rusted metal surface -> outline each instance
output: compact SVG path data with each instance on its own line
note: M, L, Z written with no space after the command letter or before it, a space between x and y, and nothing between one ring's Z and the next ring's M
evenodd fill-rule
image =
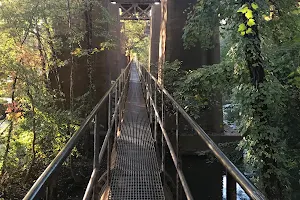
M150 15L152 4L153 3L145 3L141 4L137 3L130 3L126 4L119 4L120 10L120 19L123 20L150 20L151 18L151 13Z

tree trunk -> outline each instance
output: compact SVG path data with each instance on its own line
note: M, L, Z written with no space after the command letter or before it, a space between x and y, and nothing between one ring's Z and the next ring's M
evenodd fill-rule
M74 102L74 79L75 64L73 55L71 55L70 75L70 89L69 87L70 93L70 120L68 123L68 130L70 137L74 134L73 133L70 125L72 124L73 120ZM69 164L71 175L73 179L76 183L79 183L81 181L76 174L73 169L73 163L72 152L69 157ZM72 34L72 18L70 4L70 0L67 0L68 14L68 21L69 35L71 38ZM70 44L70 49L72 52L74 48L73 44L73 41L71 41Z
M33 135L32 146L32 158L31 163L25 177L24 181L26 184L32 171L32 169L35 163L36 158L36 154L35 147L37 134L36 136L36 128L35 109L35 105L33 97L30 93L29 89L27 92L28 97L30 98L32 110L32 128Z
M13 129L14 123L13 118L10 123L10 125L8 133L6 145L5 152L3 158L3 164L1 172L1 173L3 176L6 169L7 160L9 151L10 149L10 145ZM11 97L12 101L12 103L14 103L15 95L16 86L18 77L16 75L13 80L12 89ZM13 112L15 111L13 110L12 110Z
M266 97L260 90L260 86L265 80L265 74L261 46L261 41L259 37L259 32L257 23L251 27L253 32L252 34L245 34L245 40L247 40L247 44L245 46L244 51L246 55L246 61L248 69L250 73L251 82L256 89L259 94L255 100L255 104L251 106L254 110L254 117L258 117L261 124L269 124L270 120L265 114L265 112L268 112L268 108L264 101ZM274 171L268 179L264 175L261 179L262 184L264 185L266 194L269 199L278 200L284 198L281 185ZM262 174L266 174L271 170L275 170L270 166L278 167L276 160L272 158L266 157L264 153L260 158L264 161L264 166L260 170ZM268 139L265 139L269 136L265 135L264 139L260 139L260 141L256 141L259 145L263 145L269 147L265 150L272 155L274 154L271 150L272 146L277 145ZM246 4L251 6L251 4L256 2L253 0L243 0L242 5ZM258 14L255 10L253 13L254 19L258 19ZM243 15L242 21L244 22L248 19ZM261 134L267 134L265 133L258 133ZM273 190L274 187L277 190Z
M92 59L91 51L92 53L92 40L93 36L92 31L93 33L92 18L92 2L91 4L90 0L84 0L85 2L85 9L84 16L85 14L86 32L85 37L87 48L87 65L89 81L89 87L90 99L91 105L94 105L94 101L95 101L94 97L95 89L93 78Z
M41 37L40 33L40 29L38 25L36 23L36 30L35 34L38 44L38 48L40 56L41 63L44 77L47 88L49 88L49 82L46 69L46 57L44 51Z
M13 118L10 123L9 132L8 130L8 135L7 139L5 152L3 158L3 164L1 172L2 176L3 175L5 171L6 165L7 160L9 151L10 149L10 145L13 129L14 125ZM14 103L15 99L15 94L16 86L18 78L18 77L16 74L15 77L13 79L12 89L11 98L12 103ZM22 47L26 40L29 34L29 30L31 26L32 21L31 19L30 25L24 36L24 38L21 43L21 47ZM22 63L22 59L21 58L19 62ZM12 111L13 113L14 111L14 107Z
M70 74L70 89L69 87L70 93L70 104L71 120L71 124L72 122L73 109L74 103L74 79L73 81L74 73L74 58L72 54L71 56ZM72 22L71 13L70 4L70 0L67 0L68 14L68 20L69 36L73 35L72 34ZM71 41L70 44L70 50L73 51L73 41Z
M55 80L56 80L59 93L59 96L61 96L62 92L62 83L60 82L58 70L58 66L57 64L58 60L58 56L54 46L53 37L49 28L48 28L49 26L48 21L46 17L44 17L45 27L48 37L48 43L50 47L51 51L51 59L54 64L53 63L52 69L55 75ZM65 106L63 101L61 105L64 110Z

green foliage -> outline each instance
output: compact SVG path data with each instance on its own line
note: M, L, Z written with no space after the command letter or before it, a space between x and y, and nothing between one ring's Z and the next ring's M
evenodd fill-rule
M275 79L271 75L264 83L260 84L258 89L254 85L242 84L234 89L234 102L239 105L239 129L244 138L240 145L240 149L247 149L246 160L249 165L254 170L256 175L254 179L258 180L257 184L265 190L271 190L273 194L278 194L278 189L277 180L281 180L280 194L286 194L290 187L286 166L288 162L286 155L286 141L287 129L285 128L284 119L286 111L285 106L287 102L287 94L285 88ZM261 120L261 118L269 120ZM269 181L273 179L273 183ZM269 192L268 195L272 195Z
M141 63L143 63L145 66L148 65L149 49L150 41L149 37L146 32L147 29L149 25L147 21L141 20L142 21L136 20L132 21L128 20L123 22L124 24L122 28L122 34L123 32L126 38L125 43L125 47L127 56L131 55L132 56L135 54Z
M222 29L232 29L232 26L235 26L235 24L231 24L230 21L234 20L238 17L235 13L238 8L238 4L231 0L221 0L223 1L215 0L198 0L196 4L191 8L187 12L187 19L186 24L184 28L184 32L182 37L184 41L184 47L189 48L199 44L202 48L209 49L213 47L211 38L213 38L218 32L218 26L223 23Z
M255 19L253 19L253 9L254 11L258 9L258 5L256 3L252 3L251 5L251 9L247 4L245 4L236 12L244 14L245 18L247 19L246 24L246 25L243 23L239 25L238 31L242 36L246 35L253 34L252 28L251 27L255 25Z
M210 41L217 27L220 26L220 32L224 39L223 52L223 62L216 69L215 66L206 67L190 72L186 72L183 83L182 91L183 97L187 92L189 100L185 104L201 105L209 98L209 91L219 91L224 94L228 93L226 89L232 89L232 103L237 106L239 130L244 137L239 148L247 150L246 162L254 172L256 183L267 195L271 199L290 199L288 172L288 166L291 161L287 154L288 149L287 145L300 136L298 126L300 117L298 113L299 109L299 78L297 69L299 65L299 26L300 20L297 6L293 0L263 1L246 1L240 2L223 0L219 1L211 0L205 1L199 0L189 13L183 36L185 47L200 45L205 48L211 48ZM201 94L200 102L190 100L197 94ZM229 67L222 68L225 62ZM223 69L227 69L229 73L224 73Z
M180 83L185 80L186 74L184 71L180 70L181 62L177 60L173 61L175 62L165 62L163 67L164 71L164 86L172 93L174 93L176 88L180 87Z
M108 23L113 22L106 9L97 0L90 0L91 10L87 8L83 1L58 0L54 1L24 0L9 0L0 2L0 85L0 98L13 98L12 108L7 108L8 116L7 120L9 125L5 132L0 133L0 176L1 182L0 193L5 195L4 199L21 199L40 174L66 143L70 137L79 127L82 118L86 116L92 106L90 98L90 91L76 99L71 94L74 74L70 74L70 68L74 69L79 59L88 59L106 49L113 48L113 39L106 29ZM86 21L83 14L89 12L95 13L97 10L97 15L92 22L92 30L87 30ZM101 44L86 45L87 31L92 31L92 36L101 38ZM69 73L70 80L60 80L61 76L57 72L62 71ZM92 78L88 87L94 87ZM63 93L68 89L70 89L70 95ZM66 96L71 97L68 103Z
M186 25L184 28L184 33L182 37L184 38L185 42L184 44L185 48L193 47L200 41L202 48L211 48L212 46L210 39L214 36L216 28L219 23L219 18L217 17L219 12L219 1L217 0L208 1L204 0L199 0L194 7L187 10L187 20ZM207 40L203 40L204 37L209 39Z
M233 72L232 64L228 63L216 64L212 66L204 66L196 70L184 71L180 69L181 62L177 60L172 63L166 62L164 66L164 82L165 86L173 95L178 102L182 105L184 105L185 110L192 116L196 119L200 117L201 112L209 107L213 100L220 91L225 95L229 93L232 89L235 77L230 77Z

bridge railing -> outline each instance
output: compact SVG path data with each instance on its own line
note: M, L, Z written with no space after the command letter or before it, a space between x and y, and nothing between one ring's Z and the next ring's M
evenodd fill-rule
M213 141L207 134L186 112L169 93L147 69L138 64L139 73L145 97L147 107L149 112L150 120L154 119L153 127L154 137L156 141L161 140L161 147L162 171L165 171L165 146L169 150L171 157L176 169L176 200L181 199L180 187L182 187L186 197L188 200L192 200L193 198L182 170L180 161L178 144L179 142L179 116L184 118L186 123L196 132L209 148L217 159L226 169L227 181L227 200L237 200L236 185L237 182L250 198L256 200L265 200L266 198L243 174L228 158L218 146ZM167 133L165 125L166 111L166 102L170 102L175 112L175 142L171 143L170 134ZM160 128L161 134L161 138L158 138L158 128Z
M51 184L51 180L63 164L71 154L72 151L78 143L80 138L89 133L89 128L93 126L94 143L94 147L93 170L87 187L83 199L88 200L95 195L96 191L93 191L96 183L98 181L99 175L100 165L104 157L107 157L106 178L106 184L109 184L110 180L110 166L112 146L112 142L121 122L123 109L125 104L130 74L130 62L124 70L97 104L82 124L78 131L71 137L67 143L45 170L36 181L24 198L23 200L44 199L48 200L52 198L49 189ZM99 129L101 116L108 116L108 129L104 141L100 150L100 134ZM108 106L107 113L103 113L101 110L104 106Z

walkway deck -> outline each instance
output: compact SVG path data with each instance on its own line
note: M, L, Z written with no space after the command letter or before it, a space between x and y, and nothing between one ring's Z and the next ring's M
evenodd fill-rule
M156 156L154 139L153 139L150 127L149 120L142 93L141 84L138 75L137 69L134 62L131 67L131 76L130 78L128 95L125 107L124 120L121 126L121 131L117 137L116 142L116 157L113 170L112 170L110 194L110 199L115 200L165 200L164 193L160 175L160 170Z

